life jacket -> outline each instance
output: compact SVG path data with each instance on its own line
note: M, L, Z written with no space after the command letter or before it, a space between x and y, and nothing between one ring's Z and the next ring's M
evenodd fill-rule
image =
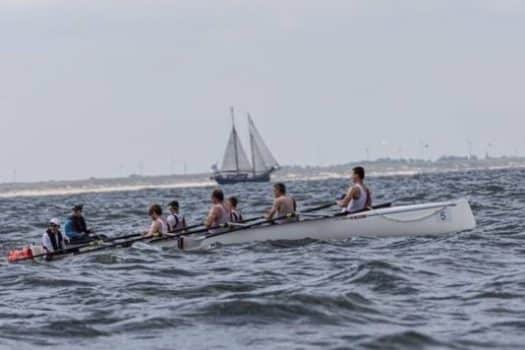
M55 251L64 249L64 242L62 234L59 230L56 235L51 232L51 230L47 230L47 234L50 240L53 247L54 252ZM58 241L57 239L58 237Z

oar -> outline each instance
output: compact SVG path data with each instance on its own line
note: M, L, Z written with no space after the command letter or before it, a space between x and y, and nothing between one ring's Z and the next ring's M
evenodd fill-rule
M336 202L331 202L319 206L317 207L310 208L300 211L302 213L309 213L313 212L318 211L329 208L337 204Z
M226 223L218 226L200 229L199 230L187 231L188 229L178 231L163 235L159 237L141 237L111 245L107 245L96 248L78 252L75 254L81 254L119 247L124 246L129 246L135 243L150 239L152 243L166 240L177 239L183 236L193 235L195 234L206 233L212 230L226 229L232 227L232 223ZM337 203L331 202L315 207L306 209L302 212L310 212L317 211L328 208L335 205ZM242 224L250 223L251 222L266 219L266 216L260 216L247 219L240 222ZM281 220L291 217L289 216L279 218L275 218L268 221L273 222ZM203 225L194 225L198 227ZM245 227L252 227L249 225ZM259 223L255 224L259 226Z
M162 236L154 241L164 240L178 238L184 236L207 232L211 230L215 230L234 227L249 228L263 224L275 222L280 220L289 219L298 215L296 214L288 214L288 215L271 219L266 219L266 216L255 217L248 219L242 221L238 223L228 223L209 228L204 229L180 234L172 236ZM306 209L301 211L301 213L308 213L326 209L335 205L335 202L330 202L322 205ZM258 220L265 220L263 221L249 225L245 224L251 222ZM231 232L236 230L231 231L221 232L217 234L221 234Z
M135 234L130 234L121 236L117 236L109 238L103 241L102 243L113 242L119 240L123 240L136 237L141 237L145 234L141 233L133 233ZM204 225L200 224L196 224L194 225L188 226L182 229L183 230L190 230ZM180 231L180 229L175 231ZM174 231L175 232L170 232L172 233L176 232Z
M130 240L110 245L99 246L95 248L82 251L83 248L87 248L92 247L95 245L100 245L100 242L94 241L86 244L55 251L56 252L38 254L33 256L29 256L16 260L16 262L27 260L31 260L35 258L44 257L49 257L65 255L71 253L88 252L102 250L106 248L111 248L115 247L124 246L128 244L132 244L137 241L152 239L152 236L145 236L141 233L135 234L130 234L130 235L114 237L109 240L113 241L122 240L129 238L140 236L140 237L133 240ZM198 224L174 231L173 233L183 232L189 229L199 227L204 225L201 224Z
M191 231L194 228L201 227L202 224L193 225L176 231L158 238L148 236L144 236L141 234L133 234L122 236L114 237L107 240L103 243L125 240L114 244L105 245L90 249L82 250L84 248L89 248L96 244L100 244L100 242L91 242L84 245L68 248L50 253L39 254L34 256L22 258L16 261L29 260L40 257L50 257L63 255L71 253L77 254L81 254L114 248L130 246L134 243L150 239L155 242L170 239L176 239L182 236L190 235L209 232L209 230L225 229L232 226L228 223L209 228ZM328 208L336 204L332 202L323 205L303 210L304 213L317 211ZM259 220L265 219L264 215L244 220L240 223L247 223ZM280 218L276 218L266 221L273 222L291 217L289 216ZM264 221L256 224L257 226L266 222ZM250 228L252 225L244 226ZM129 238L135 238L130 240L126 240Z
M68 249L77 250L82 248L94 246L92 245L99 245L105 243L129 239L132 238L145 236L144 235L143 233L132 233L134 234L130 234L121 236L117 236L104 239L97 235L97 239L85 244L77 245L73 247L69 248L65 248ZM189 230L202 226L202 224L196 224L194 225L185 227L183 230ZM178 233L180 230L177 230Z
M160 236L144 236L110 245L106 245L98 247L92 249L82 250L77 249L74 253L76 255L95 252L103 250L121 247L127 247L132 245L135 243L148 240L151 240L151 242L156 242L171 239L176 239L182 236L204 233L208 232L209 230L213 230L222 229L230 227L230 223L224 224L208 228L205 228L197 230L189 230L189 229L203 226L203 224L199 224L187 227L183 229L177 230L168 234L164 234ZM255 221L259 220L264 217L255 217L249 219L243 220L242 223L246 223Z

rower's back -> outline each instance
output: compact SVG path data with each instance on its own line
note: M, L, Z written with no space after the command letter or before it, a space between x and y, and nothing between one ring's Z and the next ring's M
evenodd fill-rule
M279 223L283 223L287 222L291 220L295 220L296 205L296 201L291 196L287 195L286 186L282 183L278 183L274 185L274 192L275 198L273 207L268 218L271 219L275 217L279 219L274 222Z
M214 217L213 221L210 223L210 227L209 233L216 233L223 232L227 229L223 228L219 228L217 227L226 224L230 221L230 217L229 212L224 205L223 203L213 205L210 211L210 216Z
M216 233L221 232L226 229L217 227L228 223L230 219L230 214L229 210L225 207L224 200L224 192L220 189L215 189L212 193L211 199L213 204L209 212L208 217L206 221L206 225L209 229L209 233Z
M295 214L296 208L296 204L295 200L291 197L287 195L283 195L275 200L276 207L277 211L276 216L279 217L291 216Z

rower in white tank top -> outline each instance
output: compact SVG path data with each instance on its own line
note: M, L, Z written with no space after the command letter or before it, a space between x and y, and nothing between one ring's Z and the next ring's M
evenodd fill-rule
M353 213L361 211L365 209L366 209L368 202L368 192L363 185L362 185L358 183L353 186L360 188L360 195L358 199L356 199L352 198L346 209L347 213Z
M371 194L370 190L364 185L365 173L365 169L362 167L356 167L353 169L352 180L352 184L347 192L342 199L337 201L337 203L342 209L343 207L343 212L352 213L358 212L366 209L372 205L372 201Z

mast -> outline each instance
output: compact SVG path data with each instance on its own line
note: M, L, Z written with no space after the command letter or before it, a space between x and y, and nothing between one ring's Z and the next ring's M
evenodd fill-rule
M238 149L237 144L238 146L237 134L235 126L234 110L233 105L231 108L230 106L230 110L232 121L232 127L234 139L234 151L236 168L236 172L239 173L239 164Z
M253 133L251 128L249 128L250 145L251 151L251 157L253 176L257 175L256 174L256 169L255 150L255 141ZM247 114L248 120L252 119L251 118L250 114L248 112Z

